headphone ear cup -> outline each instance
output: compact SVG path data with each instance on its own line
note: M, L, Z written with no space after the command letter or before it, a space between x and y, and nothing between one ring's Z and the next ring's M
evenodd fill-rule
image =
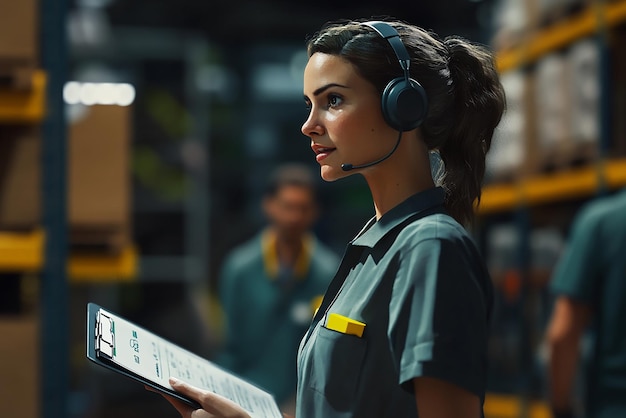
M427 109L427 101L425 92L422 86L416 81L412 79L407 80L403 77L398 77L389 82L385 88L382 95L382 112L385 119L388 124L395 129L402 132L412 130L419 126L426 117Z

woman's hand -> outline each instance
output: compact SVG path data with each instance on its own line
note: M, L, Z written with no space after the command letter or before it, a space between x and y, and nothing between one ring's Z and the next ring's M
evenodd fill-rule
M209 391L205 391L171 377L169 383L175 391L196 401L202 406L202 409L195 409L175 398L167 395L162 396L170 402L183 418L250 418L250 415L245 410L235 403L221 396Z

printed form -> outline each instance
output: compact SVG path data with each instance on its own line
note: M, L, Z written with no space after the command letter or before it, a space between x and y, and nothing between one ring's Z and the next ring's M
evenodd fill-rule
M110 318L112 323L111 330L114 336L114 346L112 359L108 359L135 374L140 375L165 388L172 389L168 382L169 377L174 377L202 389L208 390L232 400L248 411L253 418L282 418L282 415L272 395L244 380L231 374L203 358L188 351L101 308L100 313Z

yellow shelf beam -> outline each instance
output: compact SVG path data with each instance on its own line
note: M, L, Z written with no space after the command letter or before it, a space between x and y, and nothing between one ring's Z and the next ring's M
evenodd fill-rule
M548 53L563 48L579 39L597 33L604 25L610 28L626 21L626 0L620 0L609 3L600 2L600 4L588 7L586 10L559 23L530 35L528 39L520 45L509 50L498 53L496 57L496 63L499 71L504 72L533 62Z
M520 207L537 205L549 203L554 203L567 200L592 196L604 186L610 189L615 189L626 186L626 158L605 161L596 165L533 177L514 184L500 184L488 185L483 189L480 205L477 209L477 213L481 215L506 211Z
M530 206L535 205L591 196L599 190L600 182L600 171L594 167L587 167L580 169L570 170L559 172L541 177L527 179L523 184L522 203Z
M136 248L129 246L120 253L115 255L91 254L71 254L68 266L68 272L72 283L101 281L102 282L126 282L135 280L137 274L138 256Z
M27 91L23 91L4 89L0 89L0 122L7 123L34 123L39 122L43 119L45 106L46 75L44 71L40 70L36 70L33 75L32 89Z
M508 210L516 206L521 199L521 189L515 185L503 184L494 184L484 188L483 187L480 204L476 210L480 213L488 213L504 211Z
M70 254L68 262L68 274L72 282L115 281L132 281L137 277L138 255L136 247L130 246L122 250L119 254L111 255L99 253L83 254L76 253ZM31 232L0 232L0 273L29 272L38 273L43 269L44 261L45 232L41 229L37 229Z
M28 233L8 232L0 232L0 272L36 272L41 270L43 266L44 231L39 229Z

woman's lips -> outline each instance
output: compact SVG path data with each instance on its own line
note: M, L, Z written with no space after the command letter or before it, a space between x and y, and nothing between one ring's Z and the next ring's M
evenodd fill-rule
M326 158L334 151L335 151L335 148L330 147L326 147L315 145L312 148L316 155L316 162L320 162Z
M329 148L330 149L325 149L321 151L318 151L317 155L316 156L316 161L319 162L320 162L329 156L335 149Z

